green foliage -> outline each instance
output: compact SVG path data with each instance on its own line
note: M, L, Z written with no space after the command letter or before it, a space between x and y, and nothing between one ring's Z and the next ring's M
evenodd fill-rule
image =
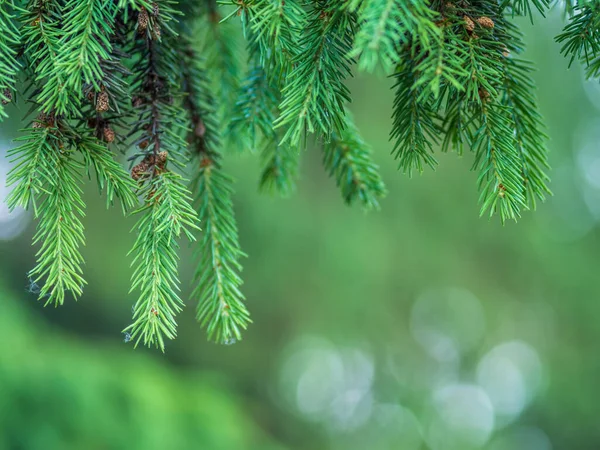
M239 273L242 269L239 259L244 255L239 246L237 228L234 217L232 199L232 179L223 173L214 160L205 154L199 161L199 172L192 186L196 196L195 201L204 230L202 241L197 251L198 268L194 276L195 288L193 296L199 299L197 314L198 320L207 328L209 337L220 343L232 343L242 338L241 332L245 329L250 321L248 312L244 303L244 297L238 288L242 283Z
M378 167L370 160L370 150L362 140L352 122L348 119L343 130L339 133L334 133L330 141L324 144L323 153L324 166L331 176L335 178L337 184L341 191L344 201L349 205L359 201L365 209L379 208L379 199L385 196L386 190L378 171Z
M430 9L426 0L367 0L362 3L359 13L358 19L360 27L356 35L351 56L358 57L358 66L360 70L373 71L379 64L387 72L402 61L402 47L417 42L423 54L432 50L439 43L440 35L439 29L434 23L438 15Z
M350 74L350 61L346 56L351 49L355 23L355 15L343 9L336 8L333 4L327 1L320 0L312 3L306 28L298 44L301 50L293 59L292 63L294 68L287 78L286 84L282 91L283 99L280 106L281 114L276 123L277 127L289 127L281 141L297 146L308 131L312 133L317 131L328 140L334 132L340 133L344 128L345 102L350 100L350 92L343 82Z
M259 190L286 196L294 191L302 151L313 144L322 145L324 166L340 188L345 201L376 209L386 189L347 110L352 97L346 83L353 70L382 72L394 78L392 152L400 169L410 174L437 167L436 150L469 155L478 174L481 214L499 214L501 221L516 219L550 194L545 129L536 104L531 64L522 58L524 46L513 16L531 16L536 9L543 14L550 4L547 0L483 0L476 2L451 2L440 0L206 0L196 3L167 0L30 0L19 6L0 1L0 24L7 30L0 39L0 100L11 102L19 67L26 67L24 96L41 118L11 155L17 160L9 181L14 187L9 206L32 206L40 220L40 234L63 259L74 255L64 276L43 246L35 273L54 303L62 304L65 290L80 296L83 283L78 246L83 242L79 177L93 172L110 206L117 197L125 210L138 206L135 285L143 292L134 309L134 324L128 329L137 342L164 348L164 339L175 337L175 315L184 303L177 293L177 236L193 232L198 218L204 230L196 245L198 259L193 298L199 305L199 320L218 343L238 339L250 320L240 290L240 248L233 204L233 181L224 170L223 156L233 153L259 153L262 162ZM588 78L600 74L599 2L566 3L570 22L558 39L565 55L586 65ZM73 224L73 238L56 244L62 228L51 220L62 208ZM126 173L112 155L117 150L127 153L131 174ZM146 278L148 260L160 276Z
M131 253L135 256L132 264L135 268L132 278L132 290L139 289L140 295L134 306L133 322L125 331L130 333L132 340L137 344L141 342L148 346L154 345L164 351L165 347L165 338L174 339L176 335L175 315L182 310L183 302L178 294L179 282L177 273L178 259L177 253L179 237L183 235L190 241L194 240L193 231L199 229L197 225L197 214L190 205L191 197L180 176L170 171L156 175L146 182L139 193L144 199L144 205L133 213L139 216L135 229L137 238Z
M58 44L61 48L60 71L64 73L64 84L77 95L82 89L82 83L93 84L96 90L100 90L99 83L104 77L101 61L110 59L112 50L110 39L114 26L114 18L116 11L116 3L100 0L71 0L64 6L66 13L63 19L65 25L62 29L63 36Z
M14 19L14 14L15 6L11 0L0 0L0 29L4 30L0 36L0 120L7 116L3 106L12 100L17 76L19 72L20 65L17 59L17 47L21 41L20 31L15 24Z

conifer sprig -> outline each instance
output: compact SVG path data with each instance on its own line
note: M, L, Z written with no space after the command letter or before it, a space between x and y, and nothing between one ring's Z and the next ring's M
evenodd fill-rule
M233 179L224 173L220 165L219 143L216 124L209 118L214 115L214 100L210 93L209 84L191 41L188 37L186 49L182 56L183 66L183 83L186 94L185 104L191 124L188 140L195 174L191 188L194 195L194 203L204 230L196 254L198 266L194 276L194 289L192 297L198 301L197 318L200 323L207 328L208 337L218 343L229 344L241 339L242 333L251 321L245 303L245 299L240 290L242 280L239 274L242 269L240 259L245 256L240 247L232 200L233 192Z
M241 334L251 322L244 297L239 288L242 283L240 274L242 267L239 261L244 255L239 245L237 228L231 199L233 194L232 179L223 173L214 157L204 154L198 158L199 170L192 187L196 197L195 202L204 231L197 253L198 267L194 277L196 287L192 296L199 299L197 317L200 323L207 328L209 338L219 343L231 343L242 338Z
M364 209L379 209L379 202L387 193L383 182L379 174L379 167L371 161L369 148L359 135L358 131L349 118L344 128L340 133L333 133L330 141L323 144L323 163L330 176L334 177L337 185L340 189L345 202L350 205L356 202L360 202Z
M69 0L64 6L65 14L63 18L62 36L58 44L62 47L59 68L64 74L63 81L76 97L81 95L83 83L92 84L96 91L100 91L101 87L99 82L105 77L102 65L102 60L110 60L112 51L111 36L114 32L114 20L117 9L115 2L102 0Z
M137 346L140 343L147 346L155 346L165 351L165 339L174 339L176 335L176 324L175 317L182 309L184 305L179 295L178 260L177 250L179 249L178 239L183 236L191 241L195 240L193 232L198 229L196 212L190 206L191 198L182 178L173 172L165 171L160 173L156 173L144 183L139 193L144 200L144 205L133 213L140 216L135 227L137 238L130 254L135 255L132 264L134 268L131 290L140 290L140 295L134 306L133 323L125 329Z
M439 45L440 31L435 22L438 17L437 13L429 7L429 2L422 0L365 0L362 4L358 13L359 27L350 56L358 58L358 69L372 72L380 65L386 73L402 60L402 49L407 45L418 46L422 52L429 52L434 45Z
M79 249L84 243L84 231L82 222L85 206L83 202L80 181L84 166L72 157L75 149L72 141L62 134L64 125L54 117L42 114L18 141L23 143L16 148L9 151L9 157L15 165L8 176L8 186L16 185L6 201L10 209L20 206L26 209L33 205L35 217L38 221L37 230L32 244L40 244L40 248L36 254L37 264L28 276L36 283L43 282L38 299L45 299L46 304L64 305L67 290L77 299L82 293L85 282L82 276L83 258Z
M30 0L26 7L26 11L21 17L24 54L26 61L26 67L34 74L31 81L35 85L34 96L42 111L49 114L53 113L64 115L77 110L76 106L79 97L70 95L65 83L64 73L61 69L60 53L61 23L61 3L56 0Z
M11 102L14 98L15 86L16 80L21 66L17 60L17 49L21 41L20 31L15 24L15 16L14 12L16 9L12 0L0 0L0 29L3 30L0 36L0 120L8 116L4 110L4 106Z
M296 147L307 134L317 132L328 141L333 133L341 133L345 125L345 103L350 101L350 93L344 82L351 74L350 65L353 61L347 57L352 45L356 19L355 14L335 7L333 3L323 0L318 0L311 4L306 30L299 43L300 50L293 60L293 69L282 92L283 98L280 106L281 114L276 122L276 127L287 127L281 142L288 142Z
M140 57L134 68L131 86L135 93L134 105L137 118L130 133L139 151L133 158L144 158L132 169L132 177L139 182L139 190L143 205L134 213L140 216L136 227L137 239L131 253L135 256L132 264L136 267L132 279L132 290L140 290L140 297L134 306L133 323L125 330L137 344L153 345L164 351L166 339L174 339L176 335L175 315L181 310L183 303L178 294L177 261L178 238L184 234L190 241L194 240L193 231L199 230L196 211L191 206L191 195L183 178L169 169L173 167L183 167L188 160L186 143L183 138L185 129L183 110L178 90L179 81L177 53L171 51L172 40L176 34L169 26L174 17L173 2L154 2L151 11L142 6L137 14L132 52Z
M530 64L522 58L523 42L512 16L545 12L551 0L492 0L466 1L428 0L211 0L179 3L173 0L0 0L0 119L16 93L20 67L26 73L24 94L39 117L8 154L14 165L7 180L14 189L8 198L9 207L32 208L39 223L34 242L40 246L31 281L44 283L40 298L55 305L63 304L69 291L76 299L82 292L83 203L80 184L82 176L94 174L109 206L118 200L125 210L136 209L133 288L140 293L127 334L137 343L161 348L176 335L175 316L182 308L177 271L179 238L193 240L201 219L204 229L196 248L197 265L193 297L198 303L198 317L211 339L223 343L239 340L250 321L241 287L241 251L233 204L233 179L223 170L223 155L231 150L261 153L260 190L286 195L294 191L300 156L311 133L322 148L323 164L340 189L347 204L358 203L367 209L377 208L386 188L346 108L352 97L346 84L356 60L356 69L371 72L380 69L394 77L393 154L400 169L410 174L436 167L435 150L471 154L477 171L482 215L498 213L502 221L516 218L550 194L545 129L536 102ZM564 4L569 23L557 38L570 62L581 61L589 78L600 78L600 1L568 1ZM113 150L130 151L130 174L113 158ZM194 180L188 190L186 173Z
M419 74L414 64L410 53L406 51L404 61L398 66L395 76L395 96L393 110L393 126L390 138L395 142L393 152L399 163L399 167L410 175L414 169L421 173L426 165L434 169L438 162L433 155L433 147L437 142L441 129L438 123L438 113L432 95L422 95L424 87L415 87Z

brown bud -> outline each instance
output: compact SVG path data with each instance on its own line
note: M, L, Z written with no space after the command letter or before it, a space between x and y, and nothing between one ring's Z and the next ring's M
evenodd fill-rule
M96 111L101 112L105 112L109 110L110 105L110 101L108 93L105 91L101 91L98 95L96 102Z
M153 39L158 40L161 38L161 34L162 34L160 26L157 22L153 26Z
M154 17L158 17L160 14L160 7L158 3L157 2L153 2L152 7L152 14Z
M147 148L148 148L149 144L149 140L147 138L139 143L139 148L143 150Z
M504 47L502 54L505 58L508 58L510 56L510 52L508 48L506 47Z
M104 129L103 130L103 137L105 142L110 143L114 142L115 138L115 132L109 125L105 125Z
M486 90L483 88L479 88L478 92L480 99L484 102L486 102L490 97L490 93Z
M168 152L166 151L161 151L157 156L157 158L156 165L161 167L165 165L167 161L168 157Z
M2 101L1 101L3 105L6 105L12 102L13 99L13 95L12 91L8 88L6 88L3 92L3 96Z
M142 33L143 32L148 28L149 18L148 11L144 8L142 7L138 15L138 32Z
M136 108L137 108L143 105L144 104L144 100L140 97L139 96L136 96L132 97L132 106Z
M131 175L134 180L139 180L143 177L146 172L148 168L147 164L144 162L142 162L135 166L134 166L131 172Z
M493 20L488 17L484 16L481 17L477 19L478 24L484 28L491 29L493 29L495 24L494 24Z
M472 19L469 17L465 15L463 18L465 22L465 27L468 32L472 32L475 28L475 25Z

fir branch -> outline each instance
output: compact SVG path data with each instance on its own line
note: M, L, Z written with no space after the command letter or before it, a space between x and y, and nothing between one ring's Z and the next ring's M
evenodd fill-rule
M131 53L139 55L131 85L135 93L134 104L139 118L134 122L131 134L140 151L134 158L144 157L132 170L132 177L138 181L144 204L136 213L141 215L136 228L138 237L132 251L135 255L133 264L137 266L134 272L132 290L140 288L140 296L134 307L133 324L126 329L138 346L140 342L148 346L154 345L164 350L164 339L174 339L176 332L175 315L181 310L182 302L178 294L179 282L177 275L177 239L182 233L190 240L194 240L192 230L198 230L197 215L191 205L191 196L185 185L182 177L168 170L168 162L182 168L188 159L186 143L183 138L186 128L183 120L185 113L178 100L179 68L178 54L173 47L175 31L167 25L174 20L173 1L156 2L151 12L142 8L137 15L136 34Z
M45 299L46 304L64 305L66 291L70 292L76 300L81 295L85 282L82 277L83 260L79 248L84 242L83 225L81 221L85 207L79 182L83 166L73 158L73 148L61 132L62 124L54 118L43 114L38 121L34 122L34 127L26 130L26 135L18 139L22 144L8 152L12 162L16 162L8 177L8 186L16 185L7 200L10 209L19 206L26 208L33 204L36 219L39 220L33 244L41 244L36 256L38 265L30 272L30 277L35 283L44 282L39 294L39 300Z
M474 137L473 148L477 152L473 168L478 168L480 173L478 182L480 188L481 216L487 212L491 215L498 211L503 222L507 219L519 219L521 210L527 208L527 201L523 187L522 163L519 153L516 148L512 132L511 109L497 105L483 106L481 114L481 124Z
M226 135L233 136L244 136L242 142L238 144L241 151L247 150L253 152L260 146L263 139L277 142L277 137L273 127L275 116L274 112L277 108L279 97L279 93L276 87L268 80L262 67L253 67L240 90L240 96L232 111L232 118L228 125Z
M13 100L16 80L21 66L17 60L17 47L20 43L21 38L20 31L15 25L15 12L16 8L12 0L0 0L0 28L3 32L0 36L0 120L7 116L4 107Z
M22 39L27 68L34 74L31 81L34 88L33 96L43 112L50 114L66 115L77 111L78 98L71 95L65 84L64 73L61 69L60 50L61 26L61 11L62 5L56 0L30 0L27 5L25 13L21 15L22 29Z
M395 157L399 162L399 168L411 175L413 170L422 173L426 164L434 170L438 161L432 156L433 150L433 145L437 143L437 137L440 133L440 128L435 121L438 115L431 95L423 96L423 87L414 87L420 74L416 71L410 54L406 52L403 62L396 71L394 87L396 91L393 109L393 126L390 138L395 141L393 152Z
M202 325L207 327L208 337L219 343L230 343L242 338L241 334L251 322L248 311L244 303L244 297L239 288L242 283L239 273L242 269L239 261L244 255L239 245L237 227L235 221L231 197L233 193L232 179L223 173L215 160L214 156L204 153L199 156L199 170L191 188L195 193L195 203L204 227L204 233L197 252L198 268L194 277L195 288L192 296L199 299L197 318Z
M59 43L62 57L59 64L61 70L64 74L63 79L67 88L71 89L73 97L77 98L82 96L82 83L92 84L97 92L101 89L100 82L105 76L101 62L105 60L110 60L112 49L110 37L113 33L116 10L116 5L113 1L97 0L69 0L64 6L65 13L63 17L64 25L61 30L63 35Z
M299 36L306 23L306 14L301 2L297 0L251 0L242 3L235 0L231 0L223 3L235 6L235 10L228 16L240 15L244 28L244 32L252 52L256 49L258 59L260 64L270 76L274 77L277 84L283 82L290 68L293 57L297 54Z
M164 171L146 180L139 192L144 199L144 206L133 213L140 216L135 228L137 239L130 253L135 255L132 264L134 268L131 291L140 290L139 298L134 306L133 323L123 331L129 333L136 346L140 343L147 346L155 346L165 352L165 338L173 340L176 336L176 326L175 317L182 309L183 303L179 295L179 281L177 273L178 260L177 251L179 247L177 240L182 234L191 241L195 240L192 232L198 229L196 212L190 207L191 197L180 176L172 172Z
M409 44L413 47L417 46L424 52L430 51L440 40L440 31L435 22L438 15L430 8L426 0L364 0L358 14L359 27L350 56L358 59L358 66L360 70L372 72L380 65L387 72L401 61L402 55L402 48Z
M384 197L387 193L383 182L379 174L379 167L371 161L370 156L371 151L359 135L357 129L348 118L346 125L341 133L333 133L330 142L326 142L323 147L323 160L324 166L331 176L335 178L336 183L341 190L344 201L350 206L356 201L360 202L365 209L379 209L379 199Z
M562 33L556 37L556 41L562 44L561 52L564 56L569 57L569 68L575 60L579 60L589 69L587 73L588 78L596 77L600 73L598 69L600 56L600 2L596 0L588 2L577 2L576 6L572 9L570 18Z
M501 8L503 9L509 6L513 15L522 16L528 16L533 24L533 7L544 17L547 10L549 9L551 2L550 0L503 0Z
M291 195L296 189L296 180L298 176L299 156L299 150L295 147L290 146L289 144L270 141L265 141L261 156L263 167L259 182L259 189L263 192L274 194L284 197Z
M216 10L211 8L203 14L198 22L191 32L201 46L198 50L206 61L206 66L212 69L207 73L213 89L216 94L220 122L224 128L227 124L231 115L230 108L236 103L237 95L241 82L242 67L239 62L243 59L241 55L241 50L238 44L238 33L235 27L228 23L219 22L221 18Z
M204 230L196 255L198 266L194 278L194 290L192 296L198 301L197 314L198 321L207 328L208 337L219 343L231 343L242 338L241 334L251 321L244 302L244 297L239 288L242 283L239 273L243 269L239 261L244 255L239 244L237 227L232 204L233 188L233 180L223 172L220 166L220 156L217 150L219 142L216 138L216 128L212 118L215 114L208 81L200 64L199 59L190 39L184 36L187 42L186 50L182 56L183 85L186 92L185 104L191 124L188 139L194 164L197 169L191 188L194 195L194 203Z
M292 145L299 144L303 136L308 132L312 133L316 131L327 140L331 138L332 133L341 133L345 125L345 102L350 100L350 93L344 82L347 77L351 75L350 66L352 62L347 56L351 48L356 16L345 10L341 10L324 0L317 0L311 7L305 32L299 43L300 51L293 61L293 70L288 77L287 85L282 89L283 99L280 106L281 114L276 123L276 127L289 127L283 137L281 142L288 142Z
M521 35L515 26L507 25L511 39L510 44L503 53L504 70L503 81L503 89L500 102L510 109L514 128L515 147L519 153L522 165L522 175L529 207L534 210L536 206L536 199L543 201L546 195L552 193L548 187L549 177L544 171L549 168L546 144L548 138L535 96L535 85L529 74L533 71L532 65L528 62L510 55L521 53L523 46Z

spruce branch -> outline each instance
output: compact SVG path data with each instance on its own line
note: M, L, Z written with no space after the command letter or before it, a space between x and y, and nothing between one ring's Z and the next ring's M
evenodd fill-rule
M269 82L263 68L256 65L250 72L240 89L240 95L232 111L232 118L227 127L226 135L235 137L244 136L242 142L238 143L240 150L254 152L261 144L263 140L269 140L276 143L277 139L277 134L273 128L275 120L275 114L279 100L279 92L276 86Z
M227 126L231 113L230 109L236 102L242 75L241 58L241 49L238 44L238 30L232 24L221 22L221 17L211 1L211 7L204 11L191 31L195 39L201 44L198 51L206 61L206 66L211 68L207 75L211 82L212 88L216 94L220 122L223 128Z
M434 104L432 95L423 95L423 87L415 87L419 75L412 61L410 53L406 52L405 57L394 75L395 81L394 87L396 91L393 109L393 126L390 137L395 142L393 152L395 157L399 162L399 168L411 175L413 170L423 173L425 164L435 170L438 161L433 157L433 145L437 143L438 136L441 130L436 121L438 114Z
M365 0L358 13L359 27L350 56L358 59L358 66L360 70L372 72L380 65L386 73L401 61L403 48L408 45L417 46L424 52L430 51L434 46L439 45L440 37L440 31L435 22L438 16L429 6L427 0Z
M473 148L477 152L473 168L479 168L478 184L480 189L481 215L499 213L503 222L507 219L517 220L521 214L521 210L528 207L524 189L521 158L515 146L512 131L511 111L507 108L499 105L483 106L481 114L481 124L474 137Z
M345 125L345 102L350 101L350 93L344 82L347 77L351 75L350 65L353 61L347 57L352 45L356 16L344 9L341 10L326 0L318 0L313 3L309 12L306 29L299 43L300 51L293 61L293 69L282 92L283 99L280 105L281 114L276 122L276 127L287 127L281 142L288 142L292 145L298 145L307 132L317 132L328 141L333 133L341 133Z
M7 200L7 204L11 210L18 206L29 208L32 204L38 224L32 245L41 244L36 254L37 264L30 274L30 278L36 283L44 282L39 294L39 300L45 299L46 304L64 305L65 294L68 290L76 300L81 295L85 282L82 277L83 258L78 247L84 245L83 225L81 221L85 207L79 182L83 165L74 159L74 145L62 131L66 125L57 120L54 116L43 114L34 122L33 127L25 130L26 135L16 140L22 144L8 152L11 163L16 163L8 175L8 186L15 186Z
M546 195L552 195L548 186L549 178L545 171L549 168L546 144L548 139L542 117L538 109L535 93L535 85L529 74L534 70L531 63L511 55L520 53L523 47L521 35L516 27L506 25L512 39L507 51L503 52L504 71L502 93L500 100L501 104L507 106L511 112L514 129L515 146L521 159L523 181L525 185L528 204L531 209L536 209L536 199L543 201Z
M556 37L556 41L562 44L561 53L569 58L569 67L576 60L581 61L587 69L587 74L588 78L596 78L600 73L600 2L595 0L588 2L577 2L570 11L571 16L568 23L561 34Z
M256 53L260 64L270 77L274 77L277 84L282 84L290 68L292 59L298 52L298 42L300 34L305 25L306 19L306 13L301 2L297 0L250 0L246 2L239 2L235 0L230 0L222 3L236 7L232 13L227 18L239 15L243 26L245 37L249 41L250 53Z
M183 303L178 293L180 284L177 273L178 259L177 251L179 247L178 240L182 235L191 241L195 240L193 231L198 230L197 214L190 205L192 199L180 175L157 168L154 175L145 181L140 190L140 195L144 200L144 205L132 214L140 216L134 229L137 235L136 241L130 253L134 255L131 291L139 290L139 297L134 306L133 323L123 331L129 333L136 346L140 343L146 346L155 346L165 352L165 339L174 339L176 335L176 325L175 316L183 309Z
M182 58L183 83L186 94L185 104L191 125L188 137L195 175L192 181L191 189L194 194L194 203L204 230L196 254L198 266L194 276L194 290L192 296L198 301L197 318L200 323L207 328L208 337L219 343L231 343L242 338L242 333L251 321L245 303L244 297L239 288L242 283L240 275L242 268L240 260L244 255L240 247L232 200L233 192L233 179L223 172L220 163L221 156L218 152L219 141L216 137L218 131L212 119L215 115L214 102L204 70L191 40L186 38L187 43Z
M197 253L198 267L194 277L195 288L192 296L199 299L197 314L198 321L207 328L209 338L219 343L230 343L242 338L241 334L251 321L244 301L244 297L239 288L242 283L239 273L243 270L239 261L244 255L238 241L238 235L231 198L233 193L232 179L222 172L214 155L203 153L198 159L199 164L198 173L192 184L192 189L195 194L195 202L204 231Z
M112 51L111 36L114 31L114 23L116 11L116 5L113 1L97 0L69 0L64 6L65 13L63 18L62 37L58 44L62 48L59 68L64 74L63 79L66 87L72 91L72 96L77 97L81 96L83 83L92 84L96 91L100 91L101 87L99 81L105 77L101 60L110 60Z
M25 13L21 15L22 29L22 38L27 69L33 73L32 82L34 86L34 96L43 113L64 115L77 110L78 97L71 96L65 84L64 73L61 69L60 53L61 17L62 5L56 0L30 0L27 4Z
M183 167L188 160L186 143L183 137L186 129L183 119L185 115L177 89L179 80L177 52L173 50L175 32L169 25L174 19L173 1L155 2L155 7L149 11L142 7L138 13L132 52L140 57L135 66L131 86L135 93L134 105L138 118L134 123L131 135L140 151L133 158L144 157L132 170L132 177L138 181L143 204L134 214L140 215L136 229L138 237L131 253L135 256L132 264L136 267L132 279L132 290L139 289L140 295L134 307L133 322L126 330L137 345L141 342L148 346L154 345L164 351L165 339L174 339L176 335L175 315L180 311L183 304L178 294L179 282L177 275L177 240L182 234L194 241L193 230L199 230L197 216L191 205L192 198L183 178L166 167L171 163L176 167Z
M332 134L331 140L323 144L323 163L330 176L334 177L337 185L341 190L344 201L349 205L359 201L365 209L379 209L379 202L387 193L383 182L379 174L379 167L371 161L370 155L371 151L359 135L358 131L349 118L342 132Z
M16 8L12 0L0 0L0 28L3 32L0 36L0 120L8 116L3 107L13 101L16 81L21 66L17 60L17 49L21 40L20 31L15 24Z
M513 15L522 16L528 16L533 24L533 15L534 7L544 18L546 12L549 8L552 0L503 0L501 3L501 8L503 9L509 7Z

